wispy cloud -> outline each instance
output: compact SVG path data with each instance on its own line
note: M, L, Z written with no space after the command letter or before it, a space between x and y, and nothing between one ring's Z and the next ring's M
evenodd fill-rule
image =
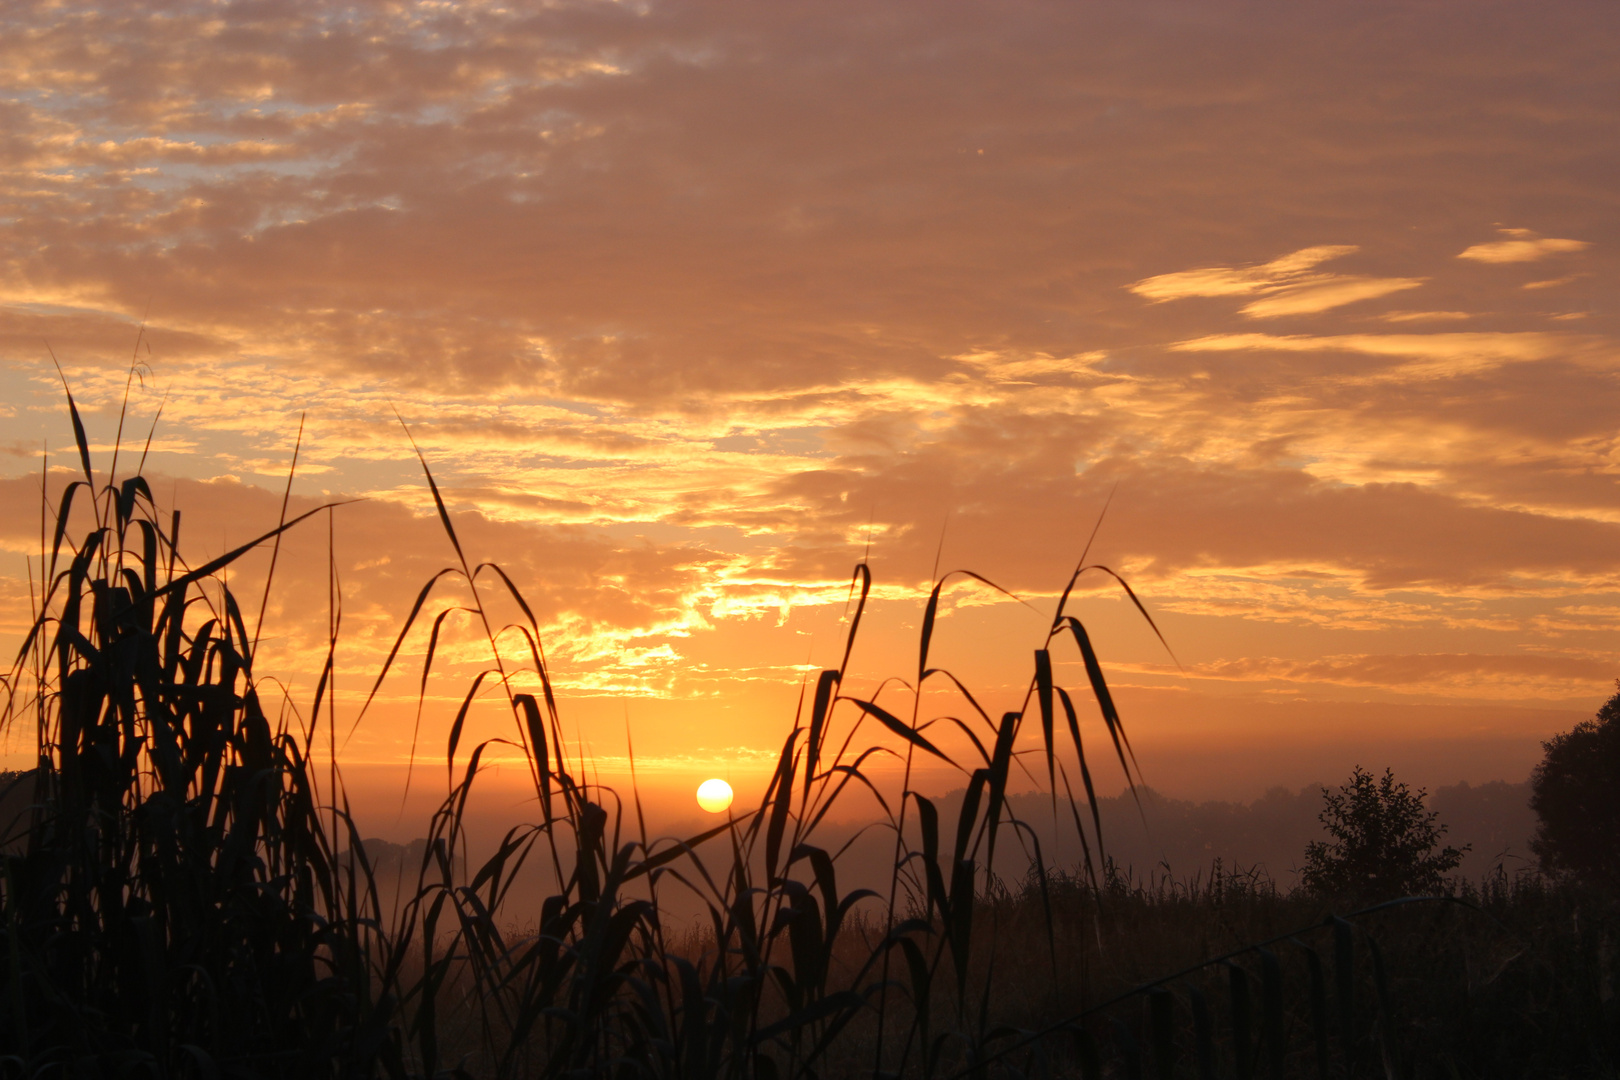
M1303 284L1278 289L1268 296L1251 302L1240 309L1243 314L1257 318L1310 314L1327 311L1358 301L1377 298L1423 285L1426 279L1416 278L1369 278L1345 276L1333 276L1317 284Z
M1511 697L1522 693L1532 683L1541 692L1556 696L1587 697L1613 682L1612 668L1604 657L1521 654L1418 654L1335 655L1306 660L1271 657L1254 657L1215 661L1196 665L1188 672L1196 678L1228 681L1321 683L1365 687L1421 687L1445 696L1495 697L1505 692Z
M1303 249L1253 267L1214 267L1159 275L1135 282L1129 290L1156 303L1186 298L1261 295L1240 309L1243 314L1256 318L1311 314L1421 286L1426 278L1380 278L1312 272L1318 264L1358 252L1356 245L1323 245Z
M1524 283L1521 288L1527 290L1539 290L1560 287L1581 279L1588 275L1578 274L1551 279L1540 280Z
M1321 245L1303 249L1262 264L1244 268L1214 267L1163 274L1141 280L1129 286L1130 291L1156 302L1194 297L1239 296L1289 287L1308 271L1323 262L1354 253L1360 249L1354 245Z
M1530 229L1500 229L1506 239L1472 245L1458 254L1458 258L1493 264L1507 263L1536 262L1555 255L1583 251L1591 246L1589 242L1579 240L1537 237Z
M1567 356L1576 351L1575 343L1560 335L1542 332L1445 332L1426 334L1273 335L1253 333L1211 335L1172 344L1174 350L1188 352L1262 351L1290 353L1344 352L1405 361L1399 369L1404 376L1434 378L1453 377L1509 363L1521 363Z
M1462 311L1397 311L1384 314L1381 318L1385 321L1394 323L1413 322L1440 322L1465 321L1475 316L1471 313Z

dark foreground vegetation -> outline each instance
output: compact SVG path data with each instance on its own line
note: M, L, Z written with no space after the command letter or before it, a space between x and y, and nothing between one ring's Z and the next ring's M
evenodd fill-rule
M489 645L490 667L473 679L444 751L453 789L430 822L399 904L385 903L344 799L329 695L336 617L325 670L309 701L298 704L254 673L256 633L219 572L303 519L196 568L180 556L180 513L160 516L141 477L96 479L76 410L72 414L85 479L67 487L55 507L37 619L7 680L6 723L37 729L38 768L23 776L23 826L5 855L0 935L0 1068L9 1076L836 1077L1588 1076L1613 1072L1617 912L1598 885L1505 876L1451 897L1409 900L1277 890L1259 876L1220 872L1182 883L1138 882L1111 870L1081 732L1080 706L1101 715L1107 754L1132 773L1130 746L1084 626L1067 609L1080 574L1113 572L1079 562L1044 641L1036 641L1025 708L993 717L928 658L944 577L924 609L917 667L879 703L844 694L845 665L820 674L785 736L774 778L760 805L686 841L650 841L636 803L569 773L535 615L498 565L471 563L428 476L455 563L424 586L400 642L450 581ZM949 813L911 789L877 795L894 845L894 871L879 891L840 887L838 853L818 846L820 822L890 744L905 757L941 757L962 770L966 793ZM470 859L463 819L488 744L461 746L464 715L482 692L506 702L535 786L538 821L514 828L488 858ZM1014 768L1042 775L1089 851L1081 867L1053 868L1006 800ZM913 704L923 683L954 687L960 720L927 723ZM697 931L665 925L661 900L675 891L702 899L707 919ZM538 868L553 884L538 912L511 911L513 880ZM1054 682L1050 648L1077 651L1088 681L1074 692ZM518 619L503 626L473 581L495 580ZM990 871L1026 849L1029 873L1013 888ZM856 567L849 638L858 631L870 579ZM532 661L515 671L495 645L520 640ZM88 533L67 535L75 499L96 519ZM1038 752L1014 755L1021 734Z

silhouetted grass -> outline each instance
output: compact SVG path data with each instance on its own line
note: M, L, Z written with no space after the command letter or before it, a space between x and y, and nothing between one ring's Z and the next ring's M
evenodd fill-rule
M68 400L85 479L67 485L56 508L37 616L7 680L6 722L28 717L36 725L38 767L22 781L33 788L25 850L5 858L4 904L7 993L0 1009L0 1042L13 1066L28 1074L121 1070L179 1073L237 1063L290 1075L377 1059L392 1013L372 969L388 948L362 867L341 872L333 852L352 832L339 797L323 808L309 764L320 717L320 690L303 731L292 730L290 712L267 716L252 674L252 650L235 597L210 577L252 547L248 545L193 569L179 555L180 512L159 523L146 481L138 475L97 486L76 406ZM73 544L66 529L76 498L90 501L95 527Z
M374 697L437 592L456 586L488 645L489 666L472 677L445 746L450 792L432 817L398 903L386 906L349 814L336 755L330 694L340 614L331 596L326 664L307 707L265 708L243 611L218 573L326 506L194 569L180 556L180 513L162 522L140 475L97 483L76 405L67 397L85 479L68 485L55 509L37 617L7 680L6 722L33 721L39 734L26 850L5 857L1 1053L14 1074L67 1075L812 1077L817 1076L1347 1076L1452 1067L1462 1075L1500 1075L1484 1056L1573 1073L1613 1063L1612 910L1535 882L1498 885L1465 901L1404 902L1341 918L1256 876L1218 873L1193 883L1132 883L1109 865L1079 711L1095 707L1109 739L1103 750L1133 778L1131 744L1085 626L1067 608L1082 574L1109 574L1152 625L1126 582L1082 556L1033 655L1024 706L993 717L954 676L930 663L942 593L967 570L940 577L924 605L916 670L867 699L843 691L872 581L864 563L852 575L849 638L840 667L821 672L791 724L761 803L694 837L652 841L635 792L615 793L570 772L537 618L502 567L468 557L425 459L421 463L454 561L424 584L371 690ZM470 862L466 812L485 755L504 742L528 762L539 819L511 829L487 858ZM893 871L878 892L840 883L838 854L819 845L827 815L853 785L870 791L893 838ZM1006 801L1026 725L1039 725L1038 768L1086 849L1079 867L1053 867ZM918 754L960 770L966 794L950 816L910 782ZM463 746L466 715L486 687L504 696L512 722L507 736ZM511 915L514 882L538 868L550 885L533 919ZM706 916L699 931L671 927L662 916L670 889L699 898ZM1029 875L1011 890L992 874L998 848L1029 851ZM922 717L921 690L936 683L954 690L961 717ZM478 581L494 582L524 619L497 627ZM1073 649L1087 674L1081 687L1056 681L1051 649ZM904 759L898 792L876 784L869 763L887 753ZM70 539L68 517L79 498L94 508L94 529ZM442 613L427 628L424 690L446 621ZM511 666L498 643L521 641L529 662Z

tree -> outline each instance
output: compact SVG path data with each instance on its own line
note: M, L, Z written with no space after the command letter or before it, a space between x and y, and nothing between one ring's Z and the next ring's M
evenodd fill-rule
M1531 775L1531 806L1540 821L1531 846L1544 872L1607 887L1620 886L1620 680L1616 692L1593 717L1543 743L1545 757Z
M1323 790L1325 806L1319 817L1332 841L1308 843L1301 883L1309 890L1324 896L1362 901L1373 901L1438 891L1444 886L1446 876L1458 866L1467 847L1436 850L1447 828L1436 823L1437 813L1425 810L1425 791L1412 792L1387 769L1381 779L1357 766L1348 782L1335 792Z

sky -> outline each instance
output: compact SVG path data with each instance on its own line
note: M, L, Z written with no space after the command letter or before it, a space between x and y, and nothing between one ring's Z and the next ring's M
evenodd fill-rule
M423 582L454 560L410 439L433 471L470 558L499 561L537 615L573 747L610 775L627 766L630 731L644 782L679 786L717 772L758 787L792 721L805 676L843 656L851 570L865 557L876 582L847 686L909 715L914 678L922 605L936 573L969 568L1017 599L957 577L948 591L932 654L994 709L1018 708L1055 602L1083 549L1131 583L1165 643L1101 572L1086 575L1071 609L1090 627L1149 784L1185 797L1237 798L1390 765L1419 784L1525 778L1544 739L1593 712L1613 690L1620 614L1620 353L1614 294L1620 237L1620 8L1604 3L959 2L905 3L88 3L12 0L0 15L0 631L20 641L38 563L41 476L54 500L76 463L55 356L73 389L104 477L129 388L123 466L139 448L161 512L180 507L193 564L274 527L297 445L290 509L352 500L285 541L266 613L261 664L307 703L326 637L329 564L342 592L339 694L345 767L390 791L413 743L442 769L445 730L488 646L467 619L452 615L418 729L415 698L427 637L419 626L364 720L353 719ZM231 571L255 611L270 555L259 551ZM966 707L936 680L919 707L925 719ZM485 700L475 736L509 735L510 715ZM1083 686L1078 656L1058 651L1058 679ZM462 603L450 578L427 611Z

